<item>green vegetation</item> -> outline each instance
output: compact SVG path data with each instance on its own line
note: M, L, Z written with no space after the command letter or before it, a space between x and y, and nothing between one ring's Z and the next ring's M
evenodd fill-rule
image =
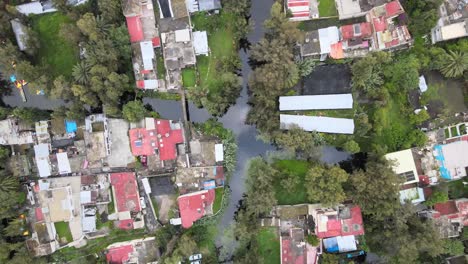
M274 162L273 167L278 170L280 176L275 179L273 183L274 184L275 196L278 202L278 204L283 205L298 204L307 202L311 202L307 197L307 187L305 183L305 177L310 167L309 163L305 161L295 160L278 160ZM283 185L282 178L286 178L286 181L293 182L293 186L288 186L289 188Z
M78 249L73 247L67 247L60 250L51 255L51 258L55 261L60 263L67 262L78 259L84 256L89 255L98 254L102 252L105 248L111 244L135 239L142 238L145 236L145 231L140 229L138 230L125 230L113 229L108 236L90 240L88 240L86 246L82 247Z
M451 128L450 126L450 129L452 137L460 136L459 135L459 134L456 126L452 126Z
M67 243L69 243L73 241L73 239L69 226L68 222L64 222L63 221L59 222L55 222L54 224L57 234L62 242L63 239L65 239Z
M427 75L427 80L429 83L427 91L421 95L421 103L425 105L430 104L436 102L440 102L443 104L443 108L441 112L444 116L452 116L454 113L466 111L467 109L464 103L462 91L463 87L463 82L456 80L450 80L444 79L440 74L434 73Z
M110 188L110 203L107 205L108 209L108 213L111 214L115 212L115 207L113 193L112 188Z
M186 87L194 87L196 84L196 72L194 68L186 68L182 70L182 74L183 86Z
M318 246L320 242L318 238L316 237L318 236L308 234L306 238L308 243L313 246Z
M198 13L192 16L192 20L195 30L202 30L207 31L210 50L210 54L207 56L202 55L197 57L197 66L198 76L194 70L189 69L183 71L183 75L184 87L189 88L188 93L189 97L196 105L205 107L211 114L219 116L223 114L232 103L234 103L238 96L241 88L241 79L236 75L236 71L240 68L240 62L237 53L238 41L235 37L236 27L236 20L243 20L235 13L224 10L220 14L207 16L205 13Z
M155 55L157 59L157 73L158 79L165 79L166 71L165 67L163 53L162 55L161 49L158 49Z
M450 130L447 128L444 129L445 138L450 138Z
M344 118L354 118L355 114L355 110L353 109L346 109L342 110L318 110L304 111L299 113L302 114L310 116L323 116L327 117Z
M336 7L335 2L334 0L320 0L318 1L319 3L318 7L319 11L319 17L329 17L336 16L338 15Z
M466 187L463 183L464 180L462 179L458 180L448 182L448 190L449 198L452 199L464 198L468 197L468 187Z
M274 228L261 228L257 234L257 243L258 241L259 254L262 258L263 262L260 263L270 264L281 263L280 254L280 243L277 232L279 232Z
M78 46L73 45L59 35L60 25L67 23L72 23L72 20L67 16L58 12L45 14L32 17L32 29L38 34L40 45L37 56L36 61L46 67L48 67L48 71L51 76L57 77L60 75L67 76L71 76L71 70L78 60L79 51Z
M224 187L220 187L215 189L215 200L213 204L213 214L215 214L221 209L224 193Z
M358 23L364 22L366 21L364 15L363 17L340 20L336 17L336 18L321 19L317 19L305 21L301 21L301 22L295 24L299 30L304 31L308 31L317 30L321 28L324 28L332 26L339 26Z
M459 126L459 130L462 135L464 135L468 134L467 127L466 129L466 124L462 123L464 124L462 124Z
M151 197L151 202L154 208L156 215L157 218L159 218L159 209L160 209L156 199L156 197L152 196Z

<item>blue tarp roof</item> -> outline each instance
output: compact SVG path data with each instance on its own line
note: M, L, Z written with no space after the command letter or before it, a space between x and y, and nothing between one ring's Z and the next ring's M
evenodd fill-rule
M77 125L75 121L71 121L67 120L65 122L66 132L68 133L72 133L77 131Z
M439 161L439 168L441 175L442 178L444 179L451 180L452 178L449 171L445 166L444 163L445 159L443 154L442 147L441 145L436 145L434 148L437 154L436 159L437 160Z
M204 190L207 190L216 188L216 184L215 180L208 180L210 181L205 181L203 185L204 185Z

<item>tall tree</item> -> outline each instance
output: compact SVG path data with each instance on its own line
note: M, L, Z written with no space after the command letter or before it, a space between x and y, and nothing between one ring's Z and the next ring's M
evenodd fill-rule
M468 69L468 53L467 53L460 51L455 51L449 50L448 55L447 61L443 64L440 70L443 75L448 78L455 78L463 76L464 72Z
M89 64L85 61L81 61L78 63L73 67L72 74L75 80L78 84L86 85L89 84L90 78L90 70L91 68Z
M342 186L348 179L348 175L345 171L340 168L335 166L328 168L324 167L320 165L316 165L309 169L306 176L305 180L308 187L307 190L308 198L312 201L320 202L326 206L335 206L343 202L346 198L346 196Z
M247 207L249 212L258 217L259 216L269 212L276 203L277 202L275 196L273 188L273 180L277 172L267 163L261 158L253 158L249 163L247 173L247 178L246 183L248 196L246 200Z
M394 214L399 207L399 191L400 185L404 180L396 175L390 166L389 162L383 158L371 156L367 162L365 171L361 170L355 171L350 178L352 189L349 194L352 198L362 209L364 214L367 215L373 219L383 219Z
M124 118L128 121L131 122L137 122L141 120L146 116L147 111L146 109L141 101L131 101L126 104L123 107L122 113Z

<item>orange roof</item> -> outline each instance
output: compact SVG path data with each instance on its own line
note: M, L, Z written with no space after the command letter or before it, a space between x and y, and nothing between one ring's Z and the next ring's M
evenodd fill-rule
M342 42L339 42L331 45L331 49L330 56L334 59L342 59L344 58L344 54L342 44Z

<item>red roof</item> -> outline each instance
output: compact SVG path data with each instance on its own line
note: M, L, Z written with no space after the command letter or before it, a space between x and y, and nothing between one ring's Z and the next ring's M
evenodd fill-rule
M107 255L106 253L106 257L107 263L112 264L121 264L125 263L129 260L129 256L134 250L133 246L131 245L125 245L123 246L117 247L109 249Z
M448 215L453 214L458 212L455 201L448 201L444 203L438 203L434 205L434 210L438 211L441 215Z
M134 223L133 219L126 219L124 220L120 220L118 221L118 225L119 229L126 230L130 230L134 229L133 223Z
M345 25L339 28L341 32L343 40L347 40L355 38L367 38L371 36L372 34L372 30L371 23L367 22L366 22L358 24L360 29L358 33L357 34L354 30L355 28L355 24L351 25Z
M331 49L330 56L334 59L343 59L344 57L344 52L343 50L342 43L340 40L340 42L333 44L331 44Z
M423 185L428 185L430 184L430 180L428 176L426 175L420 175L419 178L420 183L425 184Z
M182 131L182 129L172 129L169 120L155 119L155 125L156 129L150 129L142 128L132 129L129 131L131 143L132 152L134 156L150 156L155 155L157 149L159 153L159 158L164 161L176 159L177 155L176 145L184 142Z
M337 217L329 217L326 224L327 230L322 232L318 232L318 226L316 226L316 233L317 237L322 238L334 237L338 236L359 235L363 235L364 233L363 222L361 210L359 206L354 206L350 208L350 218L339 218L339 214ZM320 218L321 214L316 217Z
M153 48L154 47L160 47L160 38L158 37L156 37L152 39Z
M136 180L134 173L128 172L123 173L111 173L110 178L111 183L114 188L114 194L116 201L115 200L116 207L118 212L124 212L126 211L137 212L141 211L140 203L139 199L138 188Z
M305 250L301 252L298 251L294 249L295 245L293 245L293 242L291 238L287 237L283 237L281 241L282 246L281 259L281 264L305 264L306 262L306 255L305 257L306 252Z
M182 227L186 228L190 228L194 222L203 217L206 213L205 208L211 206L215 198L215 193L214 189L209 189L211 190L206 190L188 194L184 195L178 197L178 204L181 218L182 222Z
M387 29L387 25L386 21L384 17L379 17L381 18L374 18L373 21L374 27L376 32L382 32L386 30Z
M128 17L126 18L128 30L130 37L130 42L134 43L135 42L139 42L143 40L144 38L142 26L142 24L139 16L135 16L131 17Z
M44 220L44 216L41 208L35 208L35 211L36 221L39 222Z
M403 10L399 2L400 1L394 1L389 3L388 2L385 6L386 12L387 17L392 17L397 15L403 12Z

